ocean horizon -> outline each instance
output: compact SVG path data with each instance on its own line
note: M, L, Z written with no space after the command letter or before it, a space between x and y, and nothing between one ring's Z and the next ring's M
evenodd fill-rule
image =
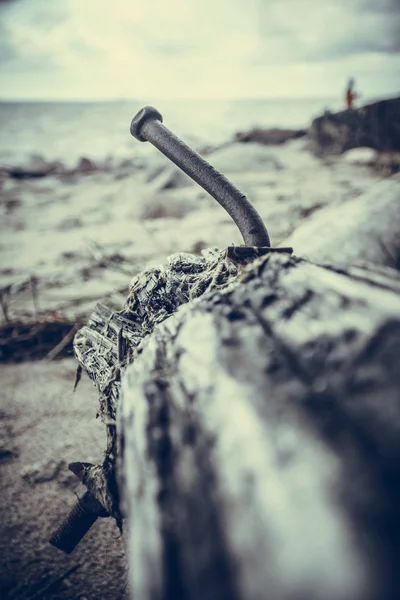
M0 100L0 164L15 165L24 164L34 156L40 156L47 160L59 160L72 167L82 156L95 161L141 157L150 152L149 144L140 144L131 137L129 130L131 119L141 107L151 102L124 99L93 101L78 100L70 101L20 101ZM190 144L198 148L205 145L217 145L233 139L236 133L256 127L307 128L313 119L327 110L336 111L344 108L344 98L329 98L206 100L159 100L155 105L163 116L165 125Z

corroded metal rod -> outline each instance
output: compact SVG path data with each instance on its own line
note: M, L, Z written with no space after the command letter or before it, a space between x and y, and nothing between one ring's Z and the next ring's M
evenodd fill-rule
M72 552L91 527L99 517L105 517L109 516L101 504L87 488L82 482L81 482L75 492L78 499L72 509L62 522L52 534L49 540L50 544L68 554ZM73 473L77 474L75 467L81 463L72 463L68 466Z
M247 246L269 247L271 245L267 230L260 216L244 194L237 189L230 181L181 140L166 127L162 123L162 116L154 107L146 106L132 119L130 131L133 136L140 141L149 141L212 196L216 199L232 218L238 227Z

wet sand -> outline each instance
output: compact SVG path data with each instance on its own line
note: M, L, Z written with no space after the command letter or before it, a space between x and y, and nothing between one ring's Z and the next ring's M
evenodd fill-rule
M75 393L72 392L75 377L76 363L72 358L52 363L45 361L0 367L2 391L0 398L0 482L2 509L0 519L0 596L3 600L64 599L119 600L128 597L126 590L128 579L125 566L124 541L112 519L99 519L72 554L66 555L49 544L48 540L54 528L58 526L75 501L74 489L79 481L67 469L68 463L79 460L97 462L101 460L105 442L104 426L95 418L97 406L97 394L92 384L84 375Z

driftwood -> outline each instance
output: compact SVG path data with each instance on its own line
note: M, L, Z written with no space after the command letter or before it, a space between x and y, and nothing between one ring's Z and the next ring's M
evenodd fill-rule
M132 597L142 599L325 599L361 600L395 598L399 587L400 521L399 517L400 411L400 276L395 270L380 268L342 270L319 266L297 258L275 254L257 260L245 272L242 282L191 303L156 328L140 347L140 354L123 375L120 411L120 482L130 529L129 551L132 558Z
M374 201L353 200L364 209L363 222L374 221L374 227L356 236L359 220L343 221L343 206L331 217L331 239L346 229L338 245L321 235L319 250L326 249L322 259L337 266L324 266L274 251L260 257L232 248L203 258L176 254L164 267L148 271L133 280L125 309L120 314L98 305L89 322L75 337L74 346L78 359L100 391L100 415L107 427L107 451L103 465L85 466L85 483L110 514L120 521L122 512L128 517L133 597L140 600L260 599L383 600L396 597L400 584L399 458L400 398L400 279L398 271L378 263L396 265L375 241L380 240L398 256L398 212L395 207L395 195L385 204L382 186L375 200L392 212L389 222L377 214ZM369 261L368 267L338 265L361 257ZM318 243L308 246L318 264Z

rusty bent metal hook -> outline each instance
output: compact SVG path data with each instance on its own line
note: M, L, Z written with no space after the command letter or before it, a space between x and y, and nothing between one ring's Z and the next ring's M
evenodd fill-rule
M225 209L239 228L246 246L270 247L270 239L266 228L259 214L246 197L223 175L181 140L166 127L162 123L163 119L158 110L150 106L146 106L138 112L131 122L130 133L141 142L149 141L204 189Z

